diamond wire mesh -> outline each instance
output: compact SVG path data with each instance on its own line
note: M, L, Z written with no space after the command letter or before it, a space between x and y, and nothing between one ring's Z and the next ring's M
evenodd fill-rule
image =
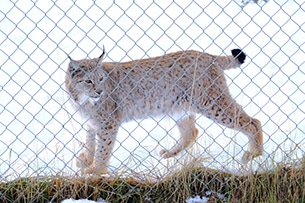
M262 164L269 166L271 161L282 162L298 161L303 155L305 123L304 44L304 1L255 2L247 1L240 2L232 1L144 1L103 1L103 3L82 1L3 1L0 10L0 57L1 97L0 140L0 174L3 181L18 177L60 173L67 174L79 173L79 169L75 166L76 155L80 153L85 135L85 123L76 112L71 109L64 85L64 80L68 62L66 53L75 59L99 57L104 44L107 51L106 61L118 62L151 57L178 50L194 49L218 55L226 55L231 48L241 47L249 56L245 64L239 69L226 72L230 90L233 96L245 109L250 115L260 119L263 125L265 150L263 156L254 161L253 166L257 171ZM161 160L157 152L164 147L169 148L174 143L178 133L172 118L167 116L136 121L122 125L120 129L110 165L112 171L127 168L131 170L165 174L184 163L183 156L195 160L200 156L203 165L233 172L240 173L239 157L246 148L246 138L241 134L218 125L198 114L196 120L200 135L193 147L172 160Z

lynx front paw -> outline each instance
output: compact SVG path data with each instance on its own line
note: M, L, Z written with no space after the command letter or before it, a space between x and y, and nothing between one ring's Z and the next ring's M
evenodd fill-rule
M91 166L85 170L86 175L87 174L102 175L109 174L108 170L106 169L108 168L102 167L98 167L91 165L93 166Z
M93 157L89 157L85 152L82 152L78 157L76 161L76 166L79 168L86 168L90 166L91 164L92 166L93 161Z
M252 153L248 151L246 151L243 155L241 160L243 164L246 164L250 161L254 159L254 158L262 155L263 151L262 150L256 153Z

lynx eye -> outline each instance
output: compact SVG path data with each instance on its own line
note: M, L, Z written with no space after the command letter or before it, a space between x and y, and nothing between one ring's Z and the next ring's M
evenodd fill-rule
M88 84L92 84L94 83L90 80L86 80L84 81Z

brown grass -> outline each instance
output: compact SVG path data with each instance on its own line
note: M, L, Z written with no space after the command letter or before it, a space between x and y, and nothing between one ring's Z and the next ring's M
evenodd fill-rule
M84 198L94 200L102 198L108 202L143 202L147 203L154 202L185 202L187 198L197 196L209 196L209 202L271 202L305 202L305 165L300 166L279 166L271 171L261 173L257 173L247 176L240 176L211 169L199 167L187 167L162 179L156 179L152 180L149 176L140 175L130 176L126 178L114 177L91 177L53 176L39 177L19 178L6 183L0 183L0 202L36 202L60 202L64 199L69 198L80 199ZM225 196L219 198L219 193Z

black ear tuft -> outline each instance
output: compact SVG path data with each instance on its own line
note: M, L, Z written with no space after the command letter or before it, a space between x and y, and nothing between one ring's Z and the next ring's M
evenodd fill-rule
M240 63L243 64L245 60L246 56L246 55L242 50L238 49L235 49L231 50L232 55L236 58L237 58Z
M99 60L103 59L106 52L105 51L105 46L103 44L103 51L99 58Z

